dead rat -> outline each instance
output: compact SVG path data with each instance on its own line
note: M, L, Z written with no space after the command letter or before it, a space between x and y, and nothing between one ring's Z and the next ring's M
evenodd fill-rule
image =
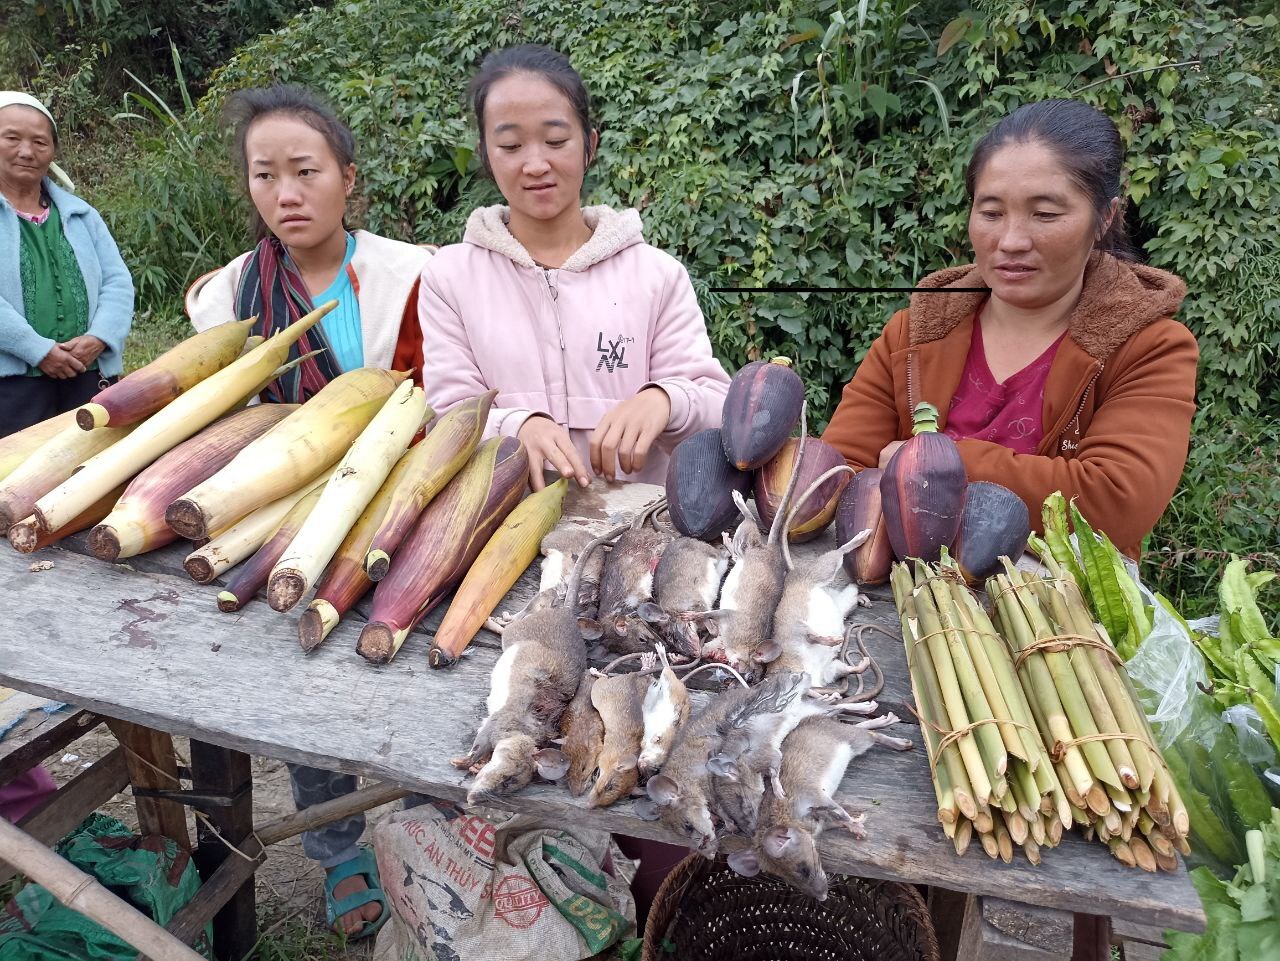
M601 677L595 681L591 694L592 704L603 721L604 737L598 760L597 778L588 798L588 807L607 806L628 795L638 785L638 761L644 724L643 703L651 678L643 672Z
M537 610L563 605L567 589L568 579L587 545L594 537L588 530L578 526L556 527L543 538L540 549L543 559L540 569L539 591L516 613L506 612L486 619L485 628L500 636L512 622ZM596 618L600 575L604 562L604 551L596 550L591 555L584 568L579 588L576 611L578 617L592 619Z
M767 536L763 537L756 521L739 491L732 495L743 517L728 545L733 562L722 588L719 609L708 617L708 623L714 620L718 640L715 647L727 663L751 680L758 676L761 665L775 658L781 648L771 639L774 613L781 599L787 568L784 546L792 501L807 440L807 403L801 406L800 435L794 467Z
M663 766L680 729L687 722L690 710L690 702L688 690L684 682L673 670L663 645L659 644L656 649L662 668L660 675L651 681L642 704L643 730L638 764L640 777L647 777Z
M565 604L536 610L512 622L503 633L503 652L493 670L487 704L488 715L480 726L469 754L451 761L456 766L479 772L467 799L472 803L486 796L497 796L511 785L527 785L538 762L558 769L566 764L560 752L547 750L531 755L525 742L499 751L498 746L508 738L524 734L537 745L544 744L558 732L562 714L577 691L587 664L582 628L568 599L576 598L583 569L592 552L617 533L617 529L594 539L585 549L569 580Z
M641 604L637 612L676 654L692 657L700 656L701 646L698 629L706 620L706 615L714 609L728 565L728 556L723 549L689 537L680 536L673 539L663 552L654 574L654 601Z
M560 731L563 738L561 750L569 762L567 777L570 793L576 797L585 793L597 768L604 739L604 723L592 702L592 690L597 678L593 673L587 672L582 677L577 691L561 718Z
M594 538L586 528L576 526L556 527L543 538L540 549L544 559L541 565L540 592L554 590L558 601L564 597L569 577L586 547ZM594 551L586 563L580 581L576 610L578 616L592 618L596 617L600 581L605 561L605 551Z
M602 641L607 649L620 653L630 653L648 649L651 645L651 637L634 623L632 617L641 605L653 600L654 573L664 549L672 535L646 526L649 517L667 503L663 497L640 511L629 528L624 529L608 554L600 580L598 621L602 630Z
M864 815L852 815L833 799L851 761L877 743L901 751L909 750L912 742L878 733L876 729L892 723L888 718L875 718L852 725L819 717L807 719L787 737L781 775L785 796L769 790L760 808L754 848L733 854L729 860L733 869L748 876L762 870L819 900L827 898L828 882L815 844L824 826L829 823L843 827L859 838L866 837L862 827Z
M757 813L764 790L765 776L779 789L777 779L782 764L781 745L784 738L803 718L827 708L803 700L809 681L807 676L799 672L788 674L773 672L757 687L758 695L726 715L716 729L721 739L708 758L711 809L728 826L739 834L754 835Z
M724 717L761 695L757 690L749 687L741 676L733 672L738 677L739 685L714 695L699 713L691 718L680 730L666 762L659 773L650 778L647 785L648 796L657 805L659 817L668 827L691 843L692 849L707 857L714 857L717 843L716 828L710 809L707 759L721 739L718 728ZM706 665L724 669L722 665Z
M804 671L813 680L809 696L820 696L836 693L829 686L868 667L869 659L850 665L839 657L846 638L845 620L860 600L857 585L834 588L833 583L842 570L844 555L861 545L870 535L870 531L862 531L848 542L801 563L786 574L782 598L774 615L773 636L782 649L779 657L767 667L769 671Z

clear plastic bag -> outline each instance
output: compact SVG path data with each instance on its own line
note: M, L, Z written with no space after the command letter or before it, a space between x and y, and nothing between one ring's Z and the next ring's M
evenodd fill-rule
M1192 722L1194 700L1206 697L1197 685L1209 683L1202 658L1185 626L1176 618L1139 582L1139 587L1144 597L1152 606L1152 629L1135 654L1126 664L1127 671L1139 690L1149 722L1155 727L1162 748L1177 739Z
M1260 775L1261 768L1274 764L1275 754L1266 738L1260 717L1252 707L1243 706L1220 713L1217 703L1204 690L1210 681L1202 656L1196 647L1187 626L1137 581L1143 596L1152 606L1152 629L1126 666L1191 820L1192 865L1205 864L1222 877L1230 877L1245 857L1244 833L1270 817L1270 805L1280 797L1273 793L1280 785L1280 776L1269 789ZM1196 622L1196 629L1216 630L1216 623Z

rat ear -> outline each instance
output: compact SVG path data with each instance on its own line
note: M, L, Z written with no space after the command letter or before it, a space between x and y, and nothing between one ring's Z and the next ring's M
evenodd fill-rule
M752 655L752 659L758 663L768 663L778 658L782 651L781 643L775 639L771 639L759 645Z
M664 624L670 620L670 614L654 602L648 601L640 605L637 612L642 619L651 624Z
M728 759L721 754L717 754L708 758L707 765L708 770L715 775L737 781L740 773L737 764L732 760Z
M761 868L756 852L748 847L727 856L726 861L729 867L737 874L744 877L752 877L760 874Z
M778 826L771 829L767 832L763 840L764 851L771 857L778 858L783 857L798 841L798 837L795 831L789 827Z
M626 758L621 759L615 763L615 772L622 773L636 769L638 764L638 760L634 755Z
M647 782L646 790L649 797L659 806L667 806L679 800L680 796L679 785L672 778L658 773Z
M569 766L569 760L560 750L552 748L545 748L534 753L533 758L536 764L538 773L541 777L549 781L557 781L567 773Z
M718 609L702 613L698 619L711 637L718 637L720 632L720 620L727 616L728 612L723 609Z
M578 618L578 625L582 639L586 641L593 641L601 638L604 632L603 627L598 621L588 618Z

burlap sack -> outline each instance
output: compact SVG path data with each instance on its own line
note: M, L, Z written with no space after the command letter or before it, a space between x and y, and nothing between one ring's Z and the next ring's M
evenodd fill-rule
M464 813L449 819L431 804L394 814L374 828L374 845L382 883L393 915L378 936L374 958L379 961L583 961L602 952L635 929L635 904L628 886L635 867L620 854L607 832L549 824L544 820L494 811Z

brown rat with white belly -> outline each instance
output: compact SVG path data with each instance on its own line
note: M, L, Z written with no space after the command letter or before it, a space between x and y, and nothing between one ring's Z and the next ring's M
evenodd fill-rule
M826 899L829 884L815 843L827 823L842 826L859 838L865 837L862 814L854 816L833 799L851 761L878 743L899 752L911 749L911 741L878 733L875 729L893 722L878 717L852 725L817 716L804 721L787 737L780 778L786 797L769 790L760 808L754 846L729 856L729 864L739 873L749 876L761 870L820 900Z
M658 644L657 654L662 667L661 673L651 682L645 694L642 710L644 722L638 763L640 777L646 778L661 768L666 761L680 729L687 723L690 711L690 699L687 685L674 671L663 645Z
M858 595L834 597L827 586L841 569L842 557L870 535L865 531L847 543L791 570L785 576L783 595L775 611L771 634L781 653L767 667L767 681L778 677L787 693L770 710L727 718L720 747L709 757L715 811L742 833L752 834L764 787L763 776L770 778L776 793L781 791L778 781L784 739L808 717L841 712L872 714L878 705L869 697L835 702L835 698L813 697L813 688L867 667L871 660L851 666L838 659L839 647L831 645L828 634L833 635L835 645L842 644L846 610L839 601L847 601L850 610ZM795 511L824 483L831 472L817 479L796 502ZM792 566L788 551L784 548L788 568Z
M540 572L540 592L555 590L556 601L561 601L567 589L568 580L587 546L595 538L590 531L581 526L556 527L543 538L540 549L543 556ZM595 550L585 562L579 584L576 612L579 617L595 618L597 611L599 587L606 556L605 550Z
M651 777L646 786L649 798L657 805L659 819L691 844L692 849L708 857L714 857L717 844L716 827L709 804L710 790L707 759L716 749L722 737L718 729L725 717L756 699L772 697L775 691L748 687L739 674L739 684L712 696L697 715L693 716L679 729L669 755L660 772ZM708 665L721 669L733 670L722 665Z
M641 604L638 613L664 645L677 655L694 658L701 655L699 627L708 621L706 615L714 609L728 566L728 556L724 549L690 537L679 536L673 539L664 549L654 574L654 601Z
M617 529L593 539L581 555L567 586L565 604L535 610L511 623L502 634L503 651L494 667L487 702L488 715L480 726L469 754L451 761L454 765L477 773L476 780L468 794L468 803L512 793L528 784L539 765L545 777L562 776L567 765L561 752L550 749L537 750L557 735L563 712L576 693L588 663L582 630L574 608L582 573L592 553L618 533Z
M772 635L782 650L778 658L768 665L767 672L804 671L813 681L807 696L820 697L839 693L830 687L852 674L865 670L869 664L869 657L850 665L839 657L846 636L845 620L859 602L858 586L850 584L840 589L832 585L841 571L844 556L862 544L871 534L864 530L844 544L795 565L786 576L782 598L775 613Z
M782 596L787 567L783 544L791 515L790 508L807 439L807 405L802 404L799 443L794 467L767 536L762 536L758 524L738 491L732 493L743 519L728 544L734 562L723 584L718 609L708 620L714 619L718 638L714 647L722 652L724 660L750 680L758 676L762 665L777 656L779 648L772 638L774 614Z

